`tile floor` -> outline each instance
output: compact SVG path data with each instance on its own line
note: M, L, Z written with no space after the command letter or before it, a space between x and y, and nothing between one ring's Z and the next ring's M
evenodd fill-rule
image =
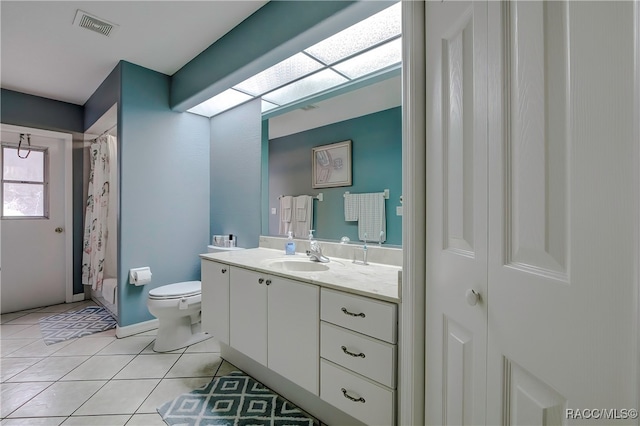
M155 353L152 349L155 331L119 339L115 338L115 329L46 346L41 338L38 320L42 317L95 305L92 301L77 302L0 315L0 425L52 425L167 426L155 409L162 404L211 381L213 377L227 374L237 368L220 358L218 343L213 338L170 353Z

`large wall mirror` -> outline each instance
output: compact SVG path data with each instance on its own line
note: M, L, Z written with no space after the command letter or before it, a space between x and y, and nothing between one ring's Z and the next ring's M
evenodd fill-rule
M262 163L268 166L268 205L263 212L263 224L268 224L268 229L263 229L263 235L282 236L280 223L282 219L280 197L306 195L317 197L321 192L323 200L313 199L313 227L319 240L338 241L345 236L355 243L361 243L363 234L359 230L359 221L345 219L345 193L354 194L380 193L388 189L389 196L384 201L385 223L383 240L385 246L402 246L402 234L401 198L402 192L402 130L401 79L398 66L395 71L386 75L369 85L317 102L313 102L290 112L268 119L268 146L268 161ZM312 188L312 151L314 147L336 143L347 140L351 141L351 185L319 188ZM380 235L368 236L369 241L377 241Z

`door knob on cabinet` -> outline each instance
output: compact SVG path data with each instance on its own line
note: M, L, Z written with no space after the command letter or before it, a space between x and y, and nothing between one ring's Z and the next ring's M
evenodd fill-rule
M227 269L223 269L225 268L221 269L221 273L223 273L223 274L227 272Z
M467 303L471 306L475 306L477 304L480 299L480 294L473 289L468 289L466 292L466 299Z
M53 230L57 233L62 233L64 229L62 227L58 227Z
M258 281L259 284L261 284L265 281L264 280L263 278L259 278Z

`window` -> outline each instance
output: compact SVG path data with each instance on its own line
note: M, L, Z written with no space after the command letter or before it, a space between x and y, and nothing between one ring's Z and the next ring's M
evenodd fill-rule
M48 153L47 148L32 147L20 149L20 156L25 157L28 152L26 159L18 157L18 146L2 144L2 218L48 218L48 203L49 199L48 188Z

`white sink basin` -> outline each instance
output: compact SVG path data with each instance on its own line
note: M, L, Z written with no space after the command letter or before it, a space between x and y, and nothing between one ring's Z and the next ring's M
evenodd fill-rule
M273 260L267 263L267 267L277 270L295 272L316 272L325 271L329 269L328 264L316 262L308 260L288 260Z

